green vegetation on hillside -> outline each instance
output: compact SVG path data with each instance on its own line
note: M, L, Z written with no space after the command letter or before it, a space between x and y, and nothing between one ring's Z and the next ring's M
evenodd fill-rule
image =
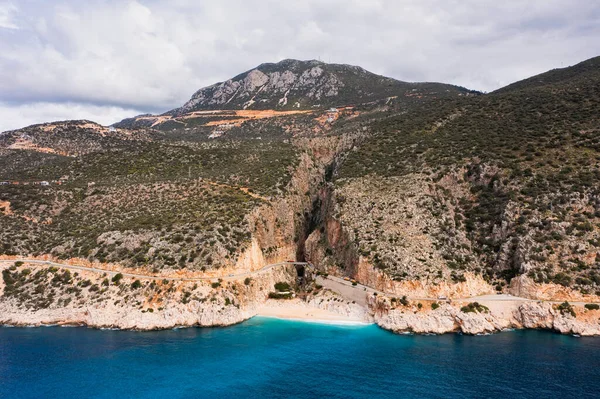
M338 173L338 185L342 186L355 179L371 176L388 178L420 176L429 184L429 193L419 193L438 226L435 231L424 231L434 239L448 266L461 273L466 270L481 271L490 279L507 279L525 272L537 282L552 282L577 288L586 293L600 292L600 258L594 255L600 246L598 235L600 228L600 93L600 66L596 59L570 69L554 71L489 95L470 98L440 100L433 104L425 104L413 110L378 121L370 127L375 132L361 147L350 153ZM370 255L375 261L378 256L376 251ZM465 242L460 238L463 234L469 239Z

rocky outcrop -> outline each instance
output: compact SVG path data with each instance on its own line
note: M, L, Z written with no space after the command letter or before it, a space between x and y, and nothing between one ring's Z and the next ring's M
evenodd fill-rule
M552 330L565 334L574 334L584 336L595 336L600 335L600 311L594 311L577 308L575 317L568 313L557 310L557 306L549 303L520 301L496 303L488 303L488 310L466 312L460 309L463 303L451 304L443 304L435 310L424 306L420 308L413 304L406 306L393 307L386 299L379 298L372 296L369 301L369 306L374 312L374 318L377 324L383 328L398 333L430 333L439 334L457 332L473 335L492 333L514 328L545 329Z
M344 80L350 75L358 74L365 79L364 84L369 85L369 79L382 79L360 68L341 65L329 65L315 60L309 61L285 60L277 64L264 64L231 79L200 89L182 107L170 112L176 115L202 109L244 109L248 108L273 109L282 107L293 108L304 108L319 104L323 102L329 103L330 99L337 97L346 86ZM386 79L391 83L401 83L390 79ZM364 90L369 90L365 85ZM361 95L358 91L355 95Z
M600 335L600 311L586 311L579 309L576 310L576 316L556 310L554 306L548 303L535 302L530 302L520 305L515 314L515 320L524 328L552 329L563 334L574 334L584 336L593 336Z
M337 96L340 89L346 85L333 73L325 71L322 64L315 61L306 63L290 62L278 70L270 71L266 68L261 66L233 79L201 89L193 95L191 99L175 112L184 113L199 109L214 108L226 108L232 105L240 106L244 109L251 107L257 103L269 103L271 108L280 107L285 107L289 101L288 96L292 97L295 101L289 105L294 105L298 108L302 105L307 106L306 102L314 103L319 101L323 98Z

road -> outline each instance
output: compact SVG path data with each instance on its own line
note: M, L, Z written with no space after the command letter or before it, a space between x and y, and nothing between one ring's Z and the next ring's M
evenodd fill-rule
M140 279L176 281L184 282L205 281L216 281L220 279L226 281L230 281L237 280L248 277L252 277L276 267L287 265L302 265L314 269L314 266L308 262L281 262L267 265L255 271L241 273L218 277L179 277L155 276L115 271L92 267L65 264L47 261L31 259L17 259L13 260L0 260L0 264L5 263L13 263L19 261L26 263L57 267L65 269L102 273L112 276L120 273L125 277ZM352 282L336 276L328 275L327 277L319 276L316 277L316 282L321 285L338 293L348 299L366 307L368 293L375 293L378 295L387 296L392 295L365 285L359 284L354 285ZM514 296L507 294L499 295L483 295L471 297L459 298L451 298L454 302L467 301L496 302L514 301L531 302L561 303L565 301L540 300ZM416 297L407 297L408 300L417 301L437 301L441 299L437 298ZM573 301L568 302L577 305L583 305L593 302Z
M317 283L336 292L350 300L354 301L359 304L366 306L367 298L367 293L377 293L377 295L388 296L392 295L365 285L359 284L354 285L351 281L345 280L339 277L329 275L325 278L319 275L316 280ZM491 294L489 295L482 295L470 297L458 298L448 298L455 302L460 302L464 301L475 302L543 302L555 304L565 303L564 299L559 301L534 299L514 296L509 294ZM407 300L414 301L443 301L438 298L418 297L411 297L407 296ZM573 305L583 305L595 302L585 301L568 301Z
M52 266L66 269L91 272L104 273L110 276L113 276L120 273L125 277L140 279L155 280L180 281L184 282L203 281L216 281L219 279L226 281L237 280L242 278L251 277L269 270L275 267L287 265L298 265L311 266L305 262L281 262L267 265L255 271L236 274L231 274L226 276L216 277L187 277L152 276L143 274L130 273L119 271L115 271L99 268L66 264L32 259L15 259L13 260L0 260L0 264L5 263L14 263L20 261L25 263L42 265L47 266Z

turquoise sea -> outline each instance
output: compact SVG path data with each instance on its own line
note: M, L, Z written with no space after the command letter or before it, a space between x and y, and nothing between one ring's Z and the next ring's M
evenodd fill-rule
M83 328L0 328L0 398L313 398L317 397L334 398L600 398L600 338L578 338L540 331L515 331L476 337L454 334L439 336L395 335L373 326L341 326L317 324L262 318L256 318L236 326L204 329L194 328L152 332L107 331Z

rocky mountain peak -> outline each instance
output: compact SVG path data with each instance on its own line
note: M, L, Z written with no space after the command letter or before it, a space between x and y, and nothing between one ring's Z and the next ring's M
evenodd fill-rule
M390 96L402 95L420 85L403 82L371 73L360 67L350 65L325 63L317 60L302 61L291 59L286 59L277 63L264 63L231 79L200 89L181 107L166 114L180 115L199 110L222 109L305 109L352 104L383 99Z

